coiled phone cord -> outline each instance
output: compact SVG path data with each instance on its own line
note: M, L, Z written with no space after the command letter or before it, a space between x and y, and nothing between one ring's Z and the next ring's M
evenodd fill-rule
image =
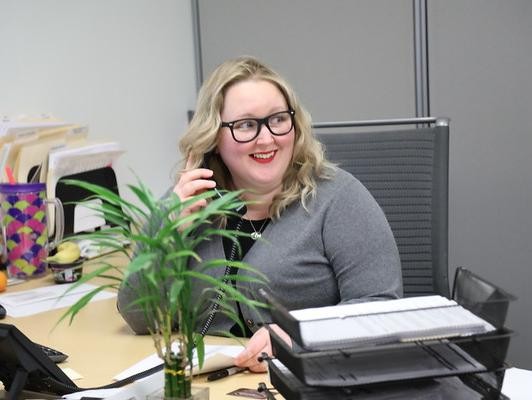
M205 336L209 329L214 319L219 308L219 303L223 296L225 292L222 288L216 298L209 314L200 332L201 336ZM235 258L238 244L235 240L232 245L230 255L228 261L232 262ZM228 264L225 269L223 283L227 284L229 279L227 277L230 273L232 267ZM238 233L240 230L243 222L242 218L240 218L235 229Z

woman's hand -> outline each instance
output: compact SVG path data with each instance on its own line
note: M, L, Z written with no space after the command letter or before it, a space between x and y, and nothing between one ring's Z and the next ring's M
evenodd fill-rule
M270 337L268 330L264 327L262 327L254 333L254 334L250 339L246 347L235 359L235 365L239 367L245 367L254 372L267 372L267 362L258 362L258 358L264 353L268 354L268 356L272 356L272 353ZM293 344L290 338L279 326L273 324L269 327L290 346Z
M191 165L190 158L186 162L185 170L181 175L173 190L182 202L187 200L196 195L198 195L207 190L213 189L216 185L215 181L211 179L213 175L213 171L209 169L203 168L190 169ZM184 217L202 208L206 207L207 203L206 198L195 202L185 209L182 212L180 216Z

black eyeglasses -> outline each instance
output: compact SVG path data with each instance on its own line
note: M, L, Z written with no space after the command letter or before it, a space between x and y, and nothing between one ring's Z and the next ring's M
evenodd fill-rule
M263 123L274 136L282 136L288 134L292 129L294 125L294 120L295 110L288 110L272 114L263 118L249 118L241 119L229 122L222 122L220 127L228 127L230 130L233 138L236 142L243 143L249 142L255 139L258 136Z

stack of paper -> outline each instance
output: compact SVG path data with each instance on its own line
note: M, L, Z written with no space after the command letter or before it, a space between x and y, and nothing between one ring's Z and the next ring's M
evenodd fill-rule
M6 308L7 314L11 317L23 317L36 314L58 308L69 307L79 300L86 294L92 290L96 289L96 286L88 284L83 284L67 293L65 293L72 284L65 284L63 285L53 285L29 290L10 293L0 295L0 303ZM91 301L102 300L115 297L116 293L112 292L102 291L95 296Z
M221 369L230 367L234 365L234 358L245 349L244 347L239 345L205 345L205 355L203 368L199 370L197 356L198 355L194 354L193 366L193 373L195 374L206 373ZM138 373L148 370L163 363L156 353L152 355L145 358L114 377L113 379L117 381L122 380ZM177 347L173 349L177 352Z
M111 190L116 190L116 186L111 183L110 175L116 182L116 177L110 168L124 151L117 142L88 142L88 127L70 124L50 117L45 116L37 118L11 118L5 117L0 120L0 182L6 182L5 166L9 166L17 183L36 182L46 183L47 199L57 198L71 204L65 207L65 224L67 234L89 231L105 227L106 221L91 208L79 204L89 194L82 190L76 191L59 184L62 178L74 175L76 179L83 180L98 184L113 186ZM50 236L54 236L55 218L55 209L50 205L48 209L48 231ZM100 174L103 167L105 174Z
M380 344L398 342L472 335L490 332L496 330L493 326L453 301L441 296L424 296L384 301L379 301L291 311L291 315L299 322L302 345L306 348L314 350L322 350L348 346Z

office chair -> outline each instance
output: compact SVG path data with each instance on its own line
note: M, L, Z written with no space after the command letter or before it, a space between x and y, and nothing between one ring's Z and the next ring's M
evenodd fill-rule
M318 138L324 145L328 159L360 180L372 194L383 210L389 222L399 249L405 297L435 294L449 297L448 266L448 170L449 148L449 125L447 119L425 118L322 123L317 123L313 126ZM361 127L379 127L374 131L359 132ZM396 128L400 125L417 125L409 128ZM385 130L383 126L392 126L392 130Z

